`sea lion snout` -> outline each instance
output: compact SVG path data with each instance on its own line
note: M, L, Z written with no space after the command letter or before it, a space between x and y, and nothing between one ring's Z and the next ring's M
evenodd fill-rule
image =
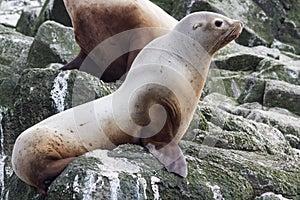
M243 28L243 23L239 21L235 21L232 25L232 29L229 33L224 39L224 41L229 43L230 42L235 39L239 37L242 32Z

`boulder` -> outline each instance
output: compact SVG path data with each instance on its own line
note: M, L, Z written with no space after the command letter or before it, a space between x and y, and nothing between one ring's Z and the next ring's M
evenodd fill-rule
M285 81L285 82L297 85L300 85L300 63L294 62L285 62L267 58L265 58L258 64L257 68L258 74L257 72L256 77L263 79L269 79Z
M204 98L204 102L209 98L214 99L214 105L201 103L201 111L210 125L207 131L199 130L194 130L194 140L202 144L203 142L210 141L212 146L224 149L230 149L255 152L256 151L272 154L292 154L292 150L290 144L285 139L282 133L278 129L266 124L260 123L247 119L242 116L239 116L228 113L235 108L230 102L230 100L223 100L227 97L222 97L223 101L218 104L218 100L215 100L221 97L217 94L212 94Z
M53 183L50 187L47 196L37 195L34 189L21 183L15 176L11 176L12 182L10 189L4 191L8 198L23 198L25 193L30 198L34 197L40 199L82 199L86 198L99 199L172 199L175 197L182 199L197 199L201 200L214 199L251 199L256 196L259 196L267 192L279 193L288 198L299 198L299 193L296 186L300 184L298 177L299 173L299 167L293 162L289 162L277 156L265 155L261 155L249 152L246 153L214 148L203 145L199 145L192 142L181 141L181 145L187 158L189 171L188 177L184 179L166 171L157 160L142 147L134 145L122 145L112 151L102 150L96 150L81 156L69 165L64 171ZM20 187L23 192L20 192Z
M233 114L242 116L245 118L258 122L270 125L270 126L274 127L280 131L293 148L299 149L300 143L299 144L300 136L300 126L299 122L300 118L296 115L284 109L274 108L272 109L264 108L260 105L256 103L247 103L242 105L241 105L231 109L230 112Z
M213 93L217 93L229 96L230 97L236 98L236 99L240 97L242 91L244 90L245 86L245 80L247 76L250 73L246 72L236 72L228 70L218 69L214 68L209 71L209 72L207 80L202 94L202 98L203 98L209 94Z
M265 193L258 197L254 197L256 198L253 200L290 200L286 198L285 198L281 195L276 195L276 194L272 192L267 192L269 193Z
M23 10L22 14L17 24L17 30L26 35L33 36L35 36L39 28L44 22L48 21L48 20L57 22L65 26L67 26L71 27L72 23L68 13L67 13L63 0L45 0L43 6L37 9Z
M6 151L6 155L10 155L12 147L17 136L26 129L48 117L64 110L84 103L108 94L115 90L116 88L114 84L104 84L97 78L86 73L75 70L73 71L60 71L56 69L35 69L29 69L24 71L19 79L12 96L10 106L2 121L3 130L9 137L5 139L4 144ZM0 99L3 98L1 92Z
M13 99L13 94L15 90L16 85L19 77L19 75L14 72L14 71L11 67L5 66L0 64L0 92L1 90L0 99L0 108L3 107L11 106L14 102L12 101Z
M34 24L37 18L40 11L39 7L38 9L23 10L21 15L16 25L16 30L21 33L25 35L34 37L35 33L32 33L34 26Z
M263 79L261 79L249 76L245 80L245 87L241 89L241 94L238 98L239 103L244 104L242 103L246 103L257 102L262 104L263 102L265 87L266 81Z
M13 29L12 28L8 28L2 25L0 25L0 47L1 45L0 52L0 64L3 65L8 66L12 68L17 71L26 68L26 61L29 53L30 47L33 42L33 38L25 36L17 32Z
M27 62L27 66L33 68L45 68L48 64L53 63L65 63L69 62L75 58L80 50L77 44L76 45L73 29L62 25L53 21L47 21L40 27L35 37L29 53Z
M299 105L300 99L300 86L291 84L281 81L267 81L266 83L263 102L263 105L269 107L278 107L287 109L294 113L298 115L300 115L300 103Z
M238 43L252 47L253 46L264 45L269 46L273 44L277 41L279 41L287 46L292 48L282 48L285 50L300 54L300 35L299 26L300 28L299 15L300 11L299 6L294 6L299 4L299 0L280 0L262 1L258 0L248 1L237 1L225 0L221 1L215 0L208 1L204 0L193 1L173 0L168 0L163 2L154 0L152 1L156 3L167 10L172 15L176 17L174 18L180 19L189 13L197 11L211 11L226 15L232 18L238 19L243 22L246 28L244 30L241 36L237 41Z
M0 14L0 24L5 25L5 26L15 28L18 21L22 12L25 11L35 9L40 9L45 0L24 0L20 1L16 0L6 0L1 3L1 1L0 0L1 5Z
M213 60L217 68L222 69L224 69L234 71L256 71L258 66L262 60L267 59L273 59L278 60L281 58L281 54L279 50L278 49L263 47L264 46L259 46L251 48L240 45L235 43L232 43L218 51Z

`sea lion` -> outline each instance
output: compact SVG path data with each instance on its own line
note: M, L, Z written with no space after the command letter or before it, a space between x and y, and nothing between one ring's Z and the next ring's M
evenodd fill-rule
M211 60L215 52L239 36L242 29L242 23L218 14L207 12L198 12L189 15L182 19L171 32L152 41L143 49L134 61L132 67L120 88L113 93L104 97L67 110L46 119L21 133L15 143L12 155L12 165L15 172L21 179L30 185L37 187L40 192L45 193L49 185L62 171L68 164L78 156L95 149L112 149L121 144L129 143L143 145L165 166L168 171L176 173L183 177L187 177L187 164L178 144L188 127L205 83Z
M62 70L73 69L79 69L90 73L97 76L107 82L111 82L117 80L128 71L133 61L141 49L152 40L174 28L178 21L172 17L159 7L148 0L89 0L64 0L66 8L72 20L76 40L81 49L77 57L72 61L61 68ZM115 35L124 31L144 27L153 27L165 29L165 31L159 31L149 29L149 33L133 34L122 41L114 41L105 47L104 53L110 54L110 48L113 48L114 60L107 66L102 65L99 55L93 57L87 56L96 46L105 40ZM90 60L86 66L82 66L82 63L86 58Z

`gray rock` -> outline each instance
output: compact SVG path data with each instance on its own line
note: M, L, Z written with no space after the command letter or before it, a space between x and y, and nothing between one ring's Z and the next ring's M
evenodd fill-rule
M33 28L36 20L40 11L40 9L29 9L31 10L26 10L22 11L22 13L16 25L16 30L21 33L28 36L32 36L36 35L32 33Z
M34 36L37 32L40 26L45 22L49 20L58 22L59 23L65 26L71 27L72 25L71 20L66 10L63 0L46 0L36 20L31 24L32 28L30 32L30 35Z
M278 133L278 131L274 130L276 134L283 135L293 148L299 148L300 132L299 116L296 115L285 109L279 108L267 108L256 102L252 103L246 103L242 105L238 105L232 98L218 94L210 94L202 100L219 108L228 113L238 116L242 116L243 118L244 125L240 126L245 128L246 132L247 137L254 138L250 135L259 135L260 132L263 136L267 136L263 133L265 131L267 134L268 130L264 130L263 126L255 124L250 121L250 124L255 125L257 131L247 131L252 130L245 127L249 126L247 119L267 125L273 128L277 129L282 133ZM216 116L222 116L222 123L217 123L221 129L216 129L216 131L214 126L209 130L214 136L216 138L218 134L223 136L220 137L222 138L226 137L231 134L226 132L227 136L224 136L223 130L227 119L231 123L235 123L235 117L230 117L223 113L218 110L211 109L215 113L213 121L221 121ZM200 135L201 141L206 136L210 134L202 131L198 131ZM226 143L221 147L224 148L228 143L224 139L222 141ZM256 140L255 142L249 142L253 147L254 145L252 144L260 140ZM238 146L242 144L241 139L238 143ZM242 133L237 133L236 136L240 135ZM270 137L266 140L272 140ZM261 131L258 127L262 128Z
M264 46L268 46L268 42L266 41L255 33L254 31L247 27L245 27L242 32L241 34L235 41L239 44L250 47L259 46L263 45Z
M34 8L34 9L38 8L39 9L42 5L45 0L21 0L23 1L15 0L4 0L1 5L0 14L0 24L5 25L5 26L15 28L18 21L23 10L30 10Z
M3 119L3 129L6 134L11 136L4 141L5 148L7 152L6 155L10 155L12 147L16 138L21 132L48 117L71 107L90 101L108 94L117 88L112 84L105 84L95 77L83 72L75 71L61 71L53 69L30 69L23 72L14 91L13 96L10 100L12 105ZM0 95L1 99L2 93Z
M288 63L284 64L282 61L266 58L260 62L257 68L258 73L255 76L262 79L268 79L279 80L287 82L293 84L300 85L300 64L296 63Z
M265 193L258 197L254 197L256 198L253 200L290 200L292 199L285 198L281 195L276 195L276 194L272 192L267 192L269 193Z
M265 87L266 81L263 79L256 78L252 77L247 77L245 80L245 85L244 89L241 89L241 94L238 99L239 103L243 104L244 103L258 102L262 104L263 102Z
M235 43L232 43L218 51L213 60L217 68L235 71L256 71L259 64L262 60L266 58L273 59L280 59L280 53L277 49L273 49L261 46L259 46L252 48L242 46Z
M50 186L47 197L37 196L30 187L23 187L19 180L14 179L14 183L10 189L5 191L8 197L21 198L20 193L15 192L14 188L18 191L17 186L23 189L22 195L28 194L32 197L49 200L56 199L82 199L86 198L99 199L172 199L175 197L182 199L252 199L252 197L267 192L276 192L295 199L299 197L299 193L297 189L299 169L294 161L286 161L284 157L246 153L214 148L196 144L191 142L182 141L181 145L187 158L189 170L189 174L187 178L183 179L171 173L167 172L153 156L140 147L135 145L122 145L112 151L98 150L88 153L80 157L70 164L65 170Z
M241 36L237 41L238 43L251 46L262 45L266 45L270 46L274 41L278 40L282 43L286 44L286 47L290 46L291 48L284 48L285 50L293 52L300 53L300 46L299 42L300 34L299 29L300 25L299 6L294 6L299 4L299 0L281 0L263 1L259 0L247 1L237 1L225 0L221 1L215 0L208 1L202 0L195 1L169 0L162 2L154 0L154 2L161 6L178 19L180 19L189 13L203 10L217 12L242 21L246 27Z
M237 107L231 110L231 113L242 116L248 119L254 120L254 121L262 123L267 124L277 129L285 136L286 140L290 143L293 148L299 148L300 142L299 144L300 136L300 126L299 122L300 118L288 112L284 112L284 113L278 110L272 110L274 109L267 110L263 110L262 106L257 106L256 104L254 108L251 104L246 104Z
M231 100L225 100L222 102L215 101L214 107L210 105L201 103L201 110L207 121L213 124L207 131L199 130L194 131L195 136L193 141L197 141L201 144L210 140L210 146L214 146L219 148L228 149L240 150L245 151L258 151L273 154L281 154L292 153L291 147L284 137L282 133L277 129L269 125L253 121L246 118L228 113L234 109L234 105L230 103L227 104L225 103ZM204 98L205 102L208 97Z
M266 83L264 97L263 101L263 105L269 107L279 107L287 109L293 112L298 115L300 115L300 103L299 105L300 99L300 86L295 85L291 84L281 81L267 81Z
M26 62L28 55L30 47L33 41L33 38L25 36L17 32L13 29L5 27L1 25L0 26L0 47L1 45L0 52L0 64L3 65L11 67L15 70L20 70L25 68L26 66Z
M0 108L3 107L11 106L14 102L12 101L13 99L13 95L19 76L20 75L16 74L12 68L7 66L4 66L0 64L0 92L1 90L0 97Z
M275 39L274 39L272 43L271 42L271 47L274 48L276 48L282 51L286 51L294 53L296 53L295 47L291 45L285 44Z
M294 136L296 135L288 134L286 135L285 136L286 140L289 142L292 147L296 149L300 149L300 137Z
M42 68L46 67L49 63L66 63L74 59L77 55L79 51L79 47L75 41L73 30L72 28L66 27L62 25L52 21L47 21L40 27L32 45L28 57L28 61L27 63L28 67L38 68Z
M242 91L244 90L245 86L245 79L249 73L247 72L236 72L232 71L213 68L214 69L210 69L204 89L202 94L202 98L203 98L209 94L213 93L217 93L225 95L232 97L236 99L240 97Z

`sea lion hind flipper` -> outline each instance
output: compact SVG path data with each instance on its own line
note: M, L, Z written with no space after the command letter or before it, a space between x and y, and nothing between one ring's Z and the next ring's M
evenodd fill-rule
M149 151L152 154L164 165L168 172L171 172L179 175L183 177L187 177L187 165L186 160L180 148L177 143L171 142L160 149L156 149L156 148L153 144L149 143L145 146Z
M71 157L69 158L62 159L56 160L52 160L47 163L45 168L41 171L38 179L37 188L40 193L45 194L46 194L47 190L50 185L59 174L65 169L67 165L75 159L75 157Z

